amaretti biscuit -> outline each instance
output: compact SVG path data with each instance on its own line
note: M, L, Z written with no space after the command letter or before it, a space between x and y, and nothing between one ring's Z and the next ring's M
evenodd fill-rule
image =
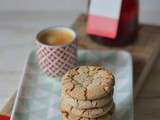
M113 88L115 81L111 71L107 70L102 69L104 68L93 66L80 66L82 67L77 67L67 72L62 79L61 84L62 82L62 89L65 93L66 94L70 96L75 99L82 100L92 100L96 99L101 98L109 94L113 89Z

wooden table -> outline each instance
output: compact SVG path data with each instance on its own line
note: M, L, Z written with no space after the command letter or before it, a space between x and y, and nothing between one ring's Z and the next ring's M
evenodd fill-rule
M153 68L152 69L147 78L146 82L143 87L141 92L140 93L137 97L136 101L135 102L135 120L160 120L160 52L158 58L154 64Z

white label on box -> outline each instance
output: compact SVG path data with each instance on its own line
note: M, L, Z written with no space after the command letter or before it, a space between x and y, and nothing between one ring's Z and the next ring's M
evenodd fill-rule
M91 0L90 8L89 13L87 27L87 31L89 34L93 34L99 36L106 37L115 38L117 34L118 26L120 15L122 0Z
M91 0L91 4L89 14L91 14L99 16L104 16L113 18L118 19L119 19L121 5L121 1L123 0Z

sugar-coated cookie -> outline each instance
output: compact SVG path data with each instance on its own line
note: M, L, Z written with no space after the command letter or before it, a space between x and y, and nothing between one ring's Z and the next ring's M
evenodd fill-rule
M78 100L71 97L67 95L62 94L61 100L65 102L65 103L70 105L76 108L82 109L97 108L102 107L110 103L112 102L110 101L113 101L112 93L111 95L108 95L102 98L94 100Z
M68 95L75 99L82 100L92 100L101 98L109 94L113 89L115 83L114 76L113 76L111 71L103 69L102 67L92 66L79 66L81 67L77 67L67 72L62 79L61 84L62 91L63 91Z
M86 109L81 109L73 108L75 107L68 105L70 104L65 104L63 101L61 104L61 112L64 113L69 113L75 116L90 118L96 118L104 115L110 111L111 111L114 106L114 103L112 102L105 106L100 108Z

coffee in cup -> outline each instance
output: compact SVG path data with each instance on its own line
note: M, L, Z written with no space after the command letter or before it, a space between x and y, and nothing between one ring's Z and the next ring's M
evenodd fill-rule
M53 46L61 45L70 44L68 43L72 42L74 36L71 32L64 30L58 29L60 30L48 30L48 31L41 34L39 41L41 41L43 43L47 45L52 45L50 46L54 45Z
M38 33L36 42L37 46L37 56L40 67L43 71L45 73L49 76L55 77L59 77L64 75L67 71L75 66L77 62L77 41L75 32L71 29L67 27L52 27L41 31L41 32Z

